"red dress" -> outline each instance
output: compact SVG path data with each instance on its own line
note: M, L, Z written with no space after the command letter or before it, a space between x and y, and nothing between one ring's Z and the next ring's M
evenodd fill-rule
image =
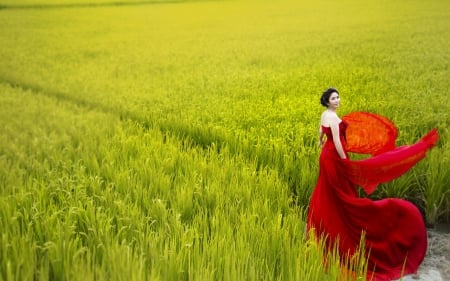
M320 164L318 180L310 201L307 223L309 229L313 229L317 235L327 237L327 245L331 246L339 239L338 248L341 256L354 253L360 245L361 232L365 232L365 248L368 253L368 280L386 280L397 279L404 275L415 273L424 258L427 246L427 234L422 215L416 206L406 200L390 198L375 201L358 196L356 186L360 186L368 194L372 193L378 184L392 180L402 175L424 157L426 153L438 141L438 132L433 129L414 145L395 147L395 140L397 136L397 130L394 124L384 117L370 113L357 112L344 116L340 126L340 138L346 151L373 155L367 159L358 161L344 160L339 157L332 140L331 129L327 127L321 127L327 137L320 156Z

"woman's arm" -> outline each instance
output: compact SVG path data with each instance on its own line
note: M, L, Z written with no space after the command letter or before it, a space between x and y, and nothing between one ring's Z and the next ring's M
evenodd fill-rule
M322 126L319 126L319 146L322 147L324 142L323 139L324 133L322 129Z
M332 134L333 142L338 153L341 159L345 159L347 158L345 153L340 139L339 128L339 122L335 121L330 124Z

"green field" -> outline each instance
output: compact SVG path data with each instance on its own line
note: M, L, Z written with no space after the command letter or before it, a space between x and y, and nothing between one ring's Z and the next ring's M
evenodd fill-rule
M450 2L446 0L296 1L190 1L0 0L0 280L337 280L341 275L336 256L330 257L330 268L323 269L321 244L305 241L305 211L318 174L318 129L321 107L319 101L320 93L331 85L341 91L341 115L355 110L369 111L385 115L396 123L399 129L398 145L414 143L433 126L439 130L441 140L425 159L404 176L379 188L372 198L399 197L413 201L422 211L429 227L450 219L450 148L448 127L450 119ZM364 262L355 260L356 272L364 276Z

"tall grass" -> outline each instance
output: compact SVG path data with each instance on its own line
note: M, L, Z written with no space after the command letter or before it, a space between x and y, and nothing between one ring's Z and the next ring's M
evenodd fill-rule
M59 8L84 7L90 7L113 6L136 5L158 4L186 2L186 0L94 0L43 0L22 0L18 1L10 0L2 0L0 3L0 9L36 9Z
M2 118L12 129L2 137L2 146L10 152L2 157L2 170L16 172L3 182L0 224L2 229L1 278L7 280L82 280L178 280L182 279L263 280L306 278L310 280L336 280L339 270L339 256L330 256L333 273L325 272L322 266L322 247L319 242L305 243L303 210L291 207L289 191L273 169L262 169L255 175L256 165L236 155L231 155L224 149L219 153L212 149L206 150L182 146L177 138L162 134L159 130L144 127L131 121L119 121L116 116L88 110L31 92L24 93L19 89L2 86ZM8 139L21 139L20 143L28 153L20 162L20 153ZM68 134L65 139L51 132L60 130ZM18 110L23 113L19 116L10 114ZM28 124L28 120L34 120L34 125Z

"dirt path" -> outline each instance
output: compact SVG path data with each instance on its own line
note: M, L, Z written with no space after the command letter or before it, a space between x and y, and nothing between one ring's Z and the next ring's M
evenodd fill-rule
M437 230L428 230L428 247L427 254L424 261L419 269L418 274L414 275L410 275L403 278L402 281L450 281L450 232L445 232Z

